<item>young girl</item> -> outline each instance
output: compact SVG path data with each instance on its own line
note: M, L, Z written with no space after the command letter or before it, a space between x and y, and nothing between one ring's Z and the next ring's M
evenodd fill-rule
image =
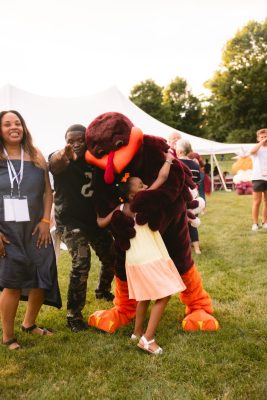
M131 337L132 340L139 340L138 347L148 352L156 355L161 354L163 350L155 341L155 333L166 306L172 294L182 291L186 288L173 262L170 258L159 231L152 231L147 224L141 225L135 224L136 236L130 240L130 249L126 251L126 270L129 293L129 298L138 300L136 315L134 332ZM120 195L126 202L117 208L121 209L126 215L134 217L130 207L134 197L139 191L146 190L156 190L167 180L173 157L168 153L165 162L153 184L148 188L139 177L129 177L119 184ZM145 333L143 328L144 322L149 304L151 300L155 300L151 312L147 327ZM114 211L104 218L96 218L100 227L106 226L111 220Z

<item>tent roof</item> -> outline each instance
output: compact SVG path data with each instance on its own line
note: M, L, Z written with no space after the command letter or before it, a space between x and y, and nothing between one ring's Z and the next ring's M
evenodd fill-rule
M116 111L124 114L137 126L146 134L160 136L166 139L170 133L174 131L174 128L164 124L150 116L139 108L121 93L118 88L114 86L104 91L91 96L87 96L68 98L58 98L41 96L27 92L11 85L6 85L0 89L0 110L5 110L14 109L18 111L22 114L33 137L35 144L47 155L55 150L64 147L64 134L69 126L75 124L82 124L86 126L96 117L105 112ZM181 132L182 137L190 141L194 150L200 154L221 154L234 153L241 154L246 152L251 145L245 144L225 144L201 138Z

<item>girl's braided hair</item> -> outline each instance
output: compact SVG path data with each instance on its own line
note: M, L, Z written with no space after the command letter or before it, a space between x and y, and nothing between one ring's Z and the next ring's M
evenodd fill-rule
M126 202L129 200L130 182L130 175L129 173L125 173L123 177L121 178L120 182L116 184L117 191L118 193L118 197L121 203Z

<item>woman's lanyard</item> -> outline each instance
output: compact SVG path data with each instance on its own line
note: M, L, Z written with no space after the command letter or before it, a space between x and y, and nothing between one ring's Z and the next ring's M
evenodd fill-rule
M22 145L21 148L21 160L20 169L18 173L16 171L11 161L5 148L4 147L4 152L7 158L7 165L10 182L11 188L11 197L13 196L14 186L14 181L16 180L18 188L18 196L20 199L20 185L22 181L23 177L24 163L24 151Z

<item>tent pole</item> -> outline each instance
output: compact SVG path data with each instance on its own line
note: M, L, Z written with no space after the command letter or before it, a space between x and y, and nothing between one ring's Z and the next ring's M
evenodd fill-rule
M227 192L231 192L231 189L228 189L226 186L226 185L222 172L215 154L213 154L213 157L218 170L221 181L225 191Z
M210 154L210 158L211 172L211 191L214 192L214 175L213 173L214 169L213 160L213 156L214 155Z

